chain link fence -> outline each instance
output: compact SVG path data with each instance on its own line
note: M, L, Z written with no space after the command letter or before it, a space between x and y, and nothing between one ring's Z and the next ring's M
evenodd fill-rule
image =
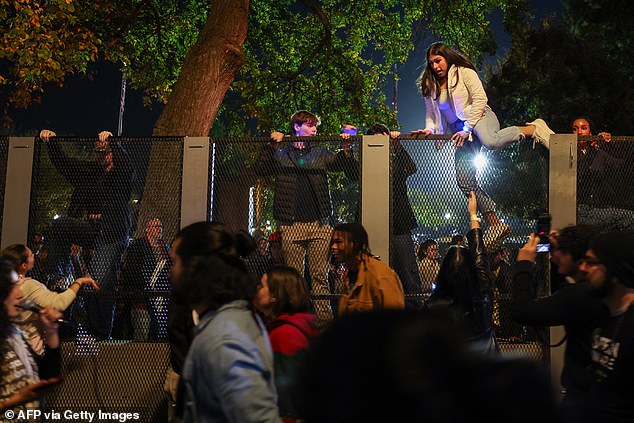
M91 138L55 138L47 143L36 139L27 243L36 255L32 277L61 292L87 273L100 282L101 291L84 287L75 303L66 311L68 319L77 323L68 331L63 349L65 371L72 375L62 389L49 398L48 406L75 406L68 398L84 398L86 386L92 387L96 407L122 406L155 408L164 403L160 382L167 367L166 321L169 290L169 244L180 225L183 164L183 138L116 138L106 149ZM436 270L448 248L468 232L469 222L465 192L478 190L483 229L487 231L491 210L502 224L510 226L510 233L490 245L489 258L495 281L494 322L504 353L520 355L547 366L550 340L546 329L519 325L512 321L511 273L516 254L534 228L537 216L548 209L548 152L526 141L498 151L482 150L476 142L458 151L441 137L426 139L403 135L390 142L390 263L404 283L407 307L419 307L432 291ZM259 276L273 264L289 264L304 274L312 289L314 310L322 320L336 319L337 299L341 291L337 266L330 261L329 241L334 224L361 220L360 189L373 190L372 186L360 187L362 171L361 136L354 136L345 141L338 137L295 138L272 144L268 138L212 138L209 150L207 216L234 229L248 230L258 242L258 249L245 261L252 274ZM634 228L634 201L630 183L634 145L628 137L616 137L608 144L593 136L578 153L577 221L613 229ZM543 296L550 294L548 255L539 255L536 295ZM9 144L8 138L0 138L0 181L4 188ZM122 377L149 377L153 388L139 392ZM143 421L160 421L166 413L147 411ZM436 254L420 247L428 240L435 240ZM309 148L294 149L292 144L311 141ZM108 394L119 385L125 388L117 395ZM0 202L4 205L4 190L0 191Z

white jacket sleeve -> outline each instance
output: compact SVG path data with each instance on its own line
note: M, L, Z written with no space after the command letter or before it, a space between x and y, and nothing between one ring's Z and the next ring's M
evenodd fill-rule
M60 311L64 311L75 300L76 296L75 292L70 288L61 293L57 293L48 289L45 285L34 279L29 278L24 280L20 286L20 287L24 293L25 298L32 300L33 302L42 307L48 306Z
M482 117L485 111L487 105L488 99L482 83L477 72L468 68L459 67L459 76L461 80L465 85L468 92L471 98L471 104L468 113L465 117L466 126L471 132L475 125Z

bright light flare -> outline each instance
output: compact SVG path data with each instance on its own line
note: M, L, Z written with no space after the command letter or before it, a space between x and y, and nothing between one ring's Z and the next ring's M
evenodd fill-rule
M487 159L485 155L481 153L479 153L474 159L474 165L476 166L477 170L481 172L482 171L487 168Z

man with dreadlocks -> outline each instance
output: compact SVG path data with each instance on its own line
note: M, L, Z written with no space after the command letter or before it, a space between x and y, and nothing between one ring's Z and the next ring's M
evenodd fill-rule
M404 292L400 279L394 270L374 257L369 250L368 234L360 223L344 223L334 227L330 245L333 256L340 267L341 283L343 290L338 309L339 316L349 313L369 311L379 309L404 309Z

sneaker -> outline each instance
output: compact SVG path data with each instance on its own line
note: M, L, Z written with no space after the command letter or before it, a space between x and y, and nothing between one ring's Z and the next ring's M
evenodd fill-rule
M489 226L484 235L483 241L486 248L487 252L491 253L495 251L501 247L504 240L510 236L511 232L511 228L508 224L500 223L495 225Z
M535 126L534 133L532 137L538 142L545 146L546 149L549 149L549 136L555 133L548 126L544 120L540 119L537 119L531 122L527 122L527 125L531 125Z

